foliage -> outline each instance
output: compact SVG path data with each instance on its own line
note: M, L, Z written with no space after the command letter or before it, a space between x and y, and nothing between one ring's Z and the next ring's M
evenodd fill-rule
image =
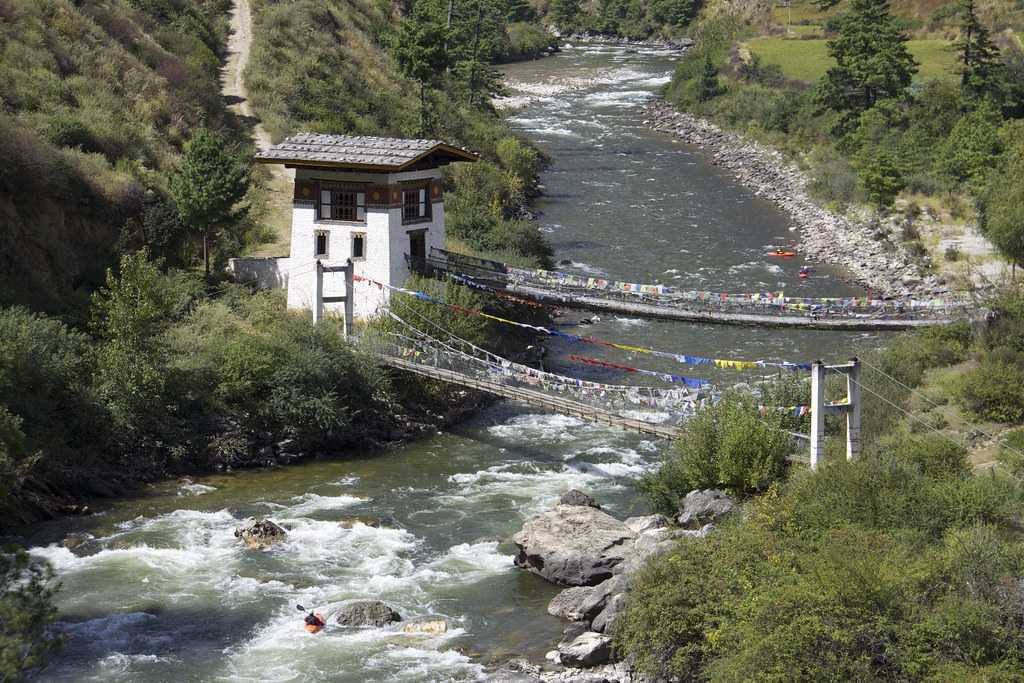
M957 183L968 183L978 187L982 184L985 174L993 165L1002 151L1002 141L999 134L1001 115L991 104L985 103L977 109L962 116L939 149L936 164L941 173Z
M184 316L201 292L195 279L175 274L165 275L160 272L158 265L150 261L145 250L121 257L118 276L108 270L106 286L93 295L92 328L101 341L97 351L97 389L122 433L122 438L129 434L155 430L160 423L172 400L166 373L167 351L163 336L170 325Z
M823 106L844 114L843 124L848 128L860 114L884 99L904 100L917 66L906 45L908 38L889 12L888 0L851 0L848 11L837 20L836 27L839 35L828 43L829 54L836 60L836 66L830 68L819 85L818 100Z
M644 477L638 485L655 506L669 514L676 512L683 497L693 489L722 488L743 496L765 490L771 483L781 478L786 470L786 457L790 452L789 437L780 430L786 418L782 413L770 412L761 417L756 405L749 400L738 396L725 397L717 404L704 406L685 422L672 451L663 461L658 470Z
M9 681L21 680L22 676L45 667L48 658L60 649L62 641L46 631L58 613L51 600L58 587L54 584L52 568L32 559L24 551L0 549L0 680Z
M943 679L950 672L1008 671L1024 658L1024 641L1016 624L1019 614L1003 583L1024 569L1024 546L1004 539L992 525L1006 525L1021 494L1018 484L1000 477L965 477L964 453L949 451L939 466L920 466L911 453L928 453L932 444L893 444L889 449L851 462L840 461L803 475L749 503L742 523L726 526L705 539L682 539L676 549L652 561L633 583L626 611L617 623L616 642L621 653L633 658L645 673L725 680L904 680Z
M988 184L979 199L980 226L985 235L992 241L1003 255L1015 264L1024 264L1024 187L1020 181L1024 170L1024 135L1019 132L1015 140L1012 134L1013 128L1007 126L1005 139L1009 144L1009 149L999 162L996 172L991 174Z
M248 190L249 176L248 164L238 151L229 147L223 137L205 128L199 128L186 146L182 161L170 178L169 187L182 222L202 238L205 274L210 275L210 249L218 243L224 246L237 247L239 240L231 238L243 215L237 206Z
M706 55L703 69L699 83L697 93L697 100L700 102L707 102L719 94L721 90L718 80L718 71L711 60L710 55Z
M996 103L1001 103L1005 96L1005 75L998 49L992 40L987 28L978 15L977 0L959 0L959 9L961 16L960 37L954 46L959 55L961 78L961 85L969 99L976 101L990 100Z
M901 174L893 155L887 151L879 149L866 149L858 161L858 179L869 201L878 208L891 207L897 195L902 191L906 184Z
M997 349L981 359L980 365L966 372L960 377L956 387L956 395L965 410L983 419L1012 424L1024 423L1024 355L1008 349Z
M140 214L145 189L163 193L182 144L201 121L218 130L228 121L218 85L221 52L228 33L227 0L113 0L101 3L84 3L67 0L3 0L0 23L0 138L6 169L0 173L0 199L6 219L0 223L0 237L11 255L0 267L2 303L16 302L52 310L73 310L87 305L87 291L101 284L105 267L113 262L120 227Z

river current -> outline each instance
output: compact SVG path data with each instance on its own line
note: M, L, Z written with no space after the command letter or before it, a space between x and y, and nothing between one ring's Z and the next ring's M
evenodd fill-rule
M158 485L140 497L119 502L87 518L37 526L29 532L35 555L52 562L64 584L57 601L68 640L63 652L38 679L49 681L486 681L486 667L517 655L539 660L558 638L564 624L544 611L557 588L513 566L509 538L528 516L549 507L566 488L582 488L618 517L647 511L630 482L654 464L664 444L569 418L499 402L458 428L382 454L357 452L269 471L250 471ZM643 126L643 103L668 81L675 57L660 50L568 45L560 55L504 69L514 95L527 103L511 114L512 122L550 154L553 164L543 177L542 221L564 270L613 278L726 291L780 290L830 296L855 293L824 266L807 282L795 277L802 260L773 261L765 251L797 241L785 216L706 163L702 153ZM594 336L693 355L793 360L842 359L873 338L855 334L703 326L611 316L577 327L584 314L567 312L559 323ZM399 628L350 631L332 627L315 636L304 632L296 603L330 614L331 607L353 598L383 599L409 620L443 618L451 628L442 636L404 634ZM567 359L570 352L677 373L702 374L664 360L552 345L548 363L560 371L624 382L611 372L590 373ZM268 516L289 528L288 540L266 552L245 551L232 533L239 520L252 515ZM88 539L72 552L59 542L70 532ZM379 529L363 522L386 514L395 524ZM717 381L744 381L743 376L719 374Z

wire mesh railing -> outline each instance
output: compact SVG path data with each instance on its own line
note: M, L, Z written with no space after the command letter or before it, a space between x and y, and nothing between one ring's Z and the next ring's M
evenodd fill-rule
M390 311L389 318L394 322L393 329L377 331L363 335L362 342L367 350L380 356L392 357L402 361L455 373L462 377L511 389L519 389L532 395L542 394L554 401L563 400L609 414L620 414L633 411L656 411L667 413L673 420L691 414L709 396L710 392L687 389L607 384L559 375L506 359L454 336L438 339L416 328Z
M785 317L839 318L863 320L948 320L967 317L974 306L973 302L947 299L883 299L864 297L790 297L781 292L746 293L742 294L691 290L668 286L625 283L552 271L514 267L500 262L433 248L429 256L421 258L408 257L410 266L418 272L435 277L451 274L472 279L482 284L528 295L533 291L567 305L599 300L687 311L752 314Z

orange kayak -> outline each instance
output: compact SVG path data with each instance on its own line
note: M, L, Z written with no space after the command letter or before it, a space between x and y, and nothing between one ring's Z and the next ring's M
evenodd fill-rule
M793 257L797 255L796 252L784 251L780 249L768 252L767 253L768 256L783 257Z
M319 622L320 623L314 624L306 623L304 627L308 632L313 634L317 633L321 631L325 621L320 613L316 613L315 615Z

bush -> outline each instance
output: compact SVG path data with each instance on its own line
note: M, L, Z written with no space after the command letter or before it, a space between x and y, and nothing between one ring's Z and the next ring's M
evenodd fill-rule
M57 616L57 611L51 601L58 587L53 584L53 571L49 566L33 560L23 551L0 549L0 680L9 681L22 680L23 676L44 666L50 656L60 649L62 641L48 632L49 626Z
M680 435L656 472L644 476L637 485L657 508L669 514L677 511L681 499L692 489L721 488L744 497L764 490L773 482L782 478L786 470L786 458L791 452L790 437L779 428L785 418L783 414L772 410L761 416L754 402L734 396L724 397L719 403L702 407L684 423Z
M1018 424L1024 421L1024 356L1008 350L1003 350L990 353L982 357L980 366L967 371L958 380L955 390L957 396L964 409L982 419L1011 424Z

